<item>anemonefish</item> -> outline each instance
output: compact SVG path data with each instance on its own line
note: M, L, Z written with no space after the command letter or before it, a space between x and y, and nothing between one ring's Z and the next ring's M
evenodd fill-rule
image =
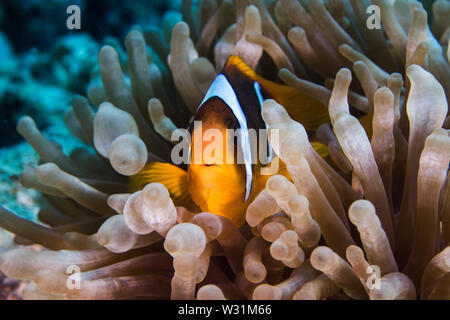
M247 207L263 188L269 176L260 174L261 162L252 163L252 152L247 138L242 138L239 145L227 138L226 129L238 129L247 137L246 131L252 129L267 129L261 114L262 104L265 99L274 99L285 107L290 116L304 125L307 130L313 131L321 124L329 121L328 108L312 98L297 91L288 86L279 84L265 79L257 74L238 57L233 55L229 57L222 71L213 82L194 116L193 121L201 121L201 128L190 125L191 137L190 151L197 148L196 134L202 135L210 129L218 130L223 133L223 148L222 157L234 156L235 148L240 148L244 158L244 163L227 163L218 159L210 159L197 162L191 161L187 171L169 163L151 162L140 172L129 179L131 191L141 190L147 183L156 182L164 184L169 191L175 205L191 207L196 205L200 210L225 217L237 226L241 226L245 221L245 214ZM327 151L325 146L318 143L313 145L320 154L325 155ZM280 161L278 174L289 176L284 164ZM202 151L208 147L208 142L203 142L201 146Z

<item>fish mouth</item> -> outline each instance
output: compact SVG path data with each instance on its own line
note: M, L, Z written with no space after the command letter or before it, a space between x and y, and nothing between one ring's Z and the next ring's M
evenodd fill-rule
M207 167L218 166L218 164L202 164L201 166Z

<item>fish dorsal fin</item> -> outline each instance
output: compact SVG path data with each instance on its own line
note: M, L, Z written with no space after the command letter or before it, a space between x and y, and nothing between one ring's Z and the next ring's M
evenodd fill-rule
M326 122L330 122L329 117L328 108L310 96L303 94L289 86L280 84L266 79L259 75L253 70L240 58L237 56L233 55L228 58L222 73L227 74L237 70L243 75L254 81L256 81L261 85L263 93L265 99L272 98L274 99L285 108L291 117L302 124L308 131L313 131L320 125Z
M222 72L227 72L227 70L231 68L235 68L237 69L248 77L253 80L258 81L257 77L258 78L265 79L260 76L243 61L240 57L235 55L231 55L228 59L224 67Z
M262 104L264 100L260 84L253 79L257 75L241 60L236 56L231 56L221 72L228 80L232 87L237 97L247 119L248 128L257 130L265 128L265 123L262 117L261 112Z
M188 190L188 185L187 172L184 170L176 166L169 163L155 162L150 162L138 173L130 177L128 183L129 189L131 192L135 192L144 188L147 184L157 182L163 184L168 190L172 200L176 206L192 207L193 203Z

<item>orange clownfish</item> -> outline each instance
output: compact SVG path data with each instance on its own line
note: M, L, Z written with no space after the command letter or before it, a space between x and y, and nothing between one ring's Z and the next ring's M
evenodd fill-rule
M164 184L169 191L175 205L190 207L197 206L201 211L208 212L225 217L237 226L241 226L245 221L245 213L248 206L264 187L269 175L260 175L261 162L252 163L253 156L248 136L248 130L253 129L257 132L261 129L266 129L266 125L262 118L261 111L263 100L271 98L282 104L292 118L302 123L307 130L315 130L317 126L329 120L327 107L314 99L286 86L265 79L257 74L237 56L230 56L222 71L215 79L197 110L190 126L191 137L190 152L190 163L186 171L170 163L150 162L137 174L130 178L130 188L134 191L142 189L147 183L156 182ZM197 143L201 143L200 149L203 153L211 138L204 137L209 128L221 133L223 150L210 159L201 158L200 161L193 161L193 150L199 150ZM242 138L238 146L227 134L227 129L239 129ZM224 157L233 157L239 150L243 155L243 163L228 163ZM327 152L325 145L315 144L316 150L325 156ZM289 176L284 164L280 162L278 174ZM201 127L193 125L194 121L201 121ZM203 141L196 139L199 135Z

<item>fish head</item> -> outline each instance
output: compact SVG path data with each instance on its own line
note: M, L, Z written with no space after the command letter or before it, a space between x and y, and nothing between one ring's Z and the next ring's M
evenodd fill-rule
M209 167L220 166L224 164L234 164L234 157L239 149L235 133L240 127L237 118L223 100L217 97L212 97L199 108L191 126L191 143L190 166L197 166Z
M235 216L242 215L242 207L245 201L246 181L246 172L244 164L237 162L239 147L235 132L240 128L239 122L227 104L218 97L212 97L200 106L194 118L191 128L191 149L190 162L188 170L188 188L193 200L202 210L224 216L232 221L236 220Z

